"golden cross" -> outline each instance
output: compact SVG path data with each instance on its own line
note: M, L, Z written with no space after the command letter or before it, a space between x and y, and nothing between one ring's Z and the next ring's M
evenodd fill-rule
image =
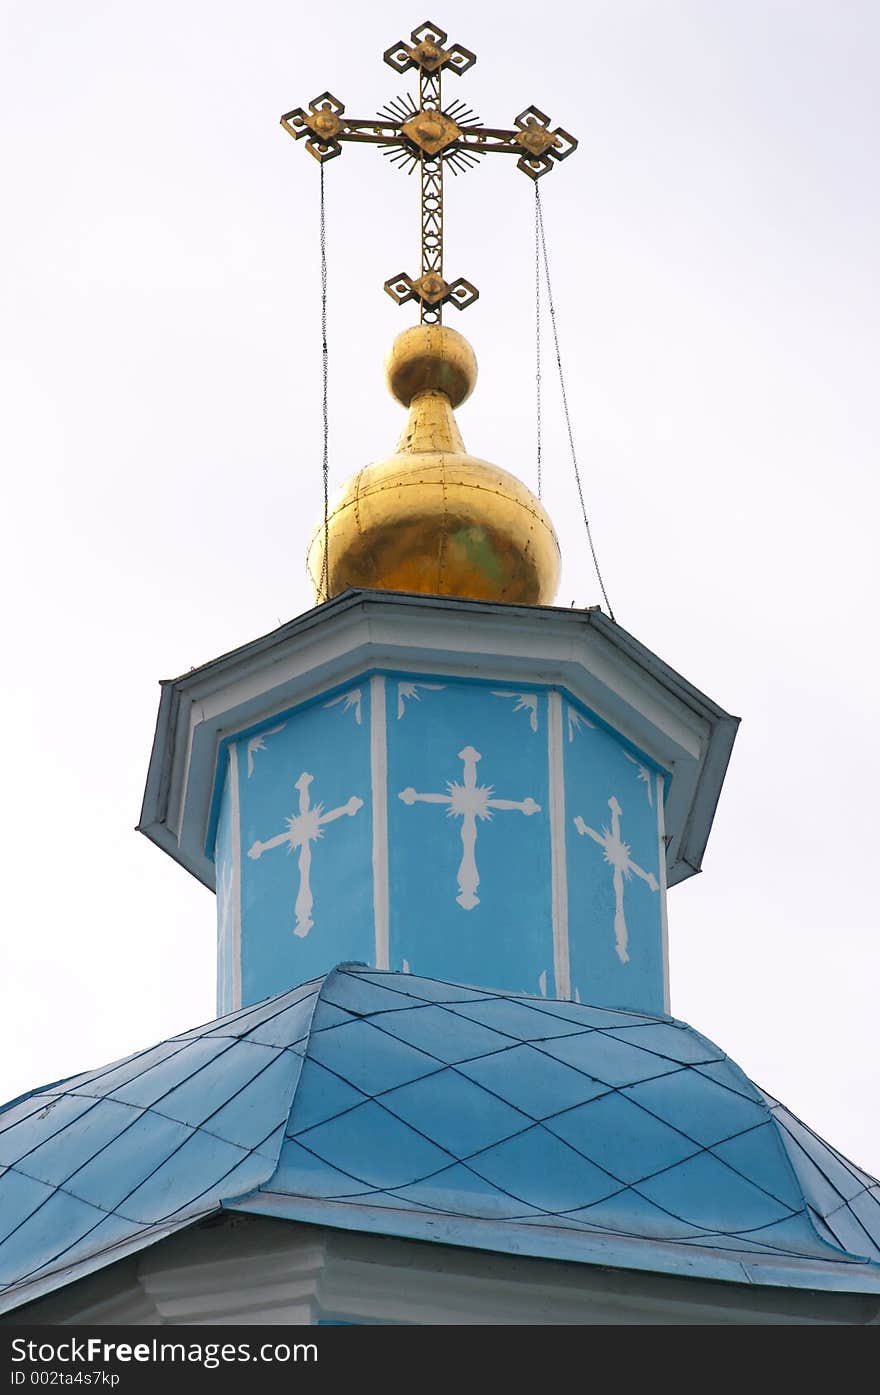
M421 274L415 281L404 272L385 281L385 289L399 305L418 299L423 323L440 323L445 302L463 310L478 298L478 289L464 277L448 283L443 277L443 176L446 163L455 175L468 169L487 153L516 154L517 168L536 181L575 150L578 142L560 126L551 131L549 116L532 106L517 115L512 129L483 127L465 103L458 101L442 106L441 77L444 70L461 75L476 62L476 55L458 44L447 46L447 33L429 21L413 30L409 40L392 45L382 56L400 74L417 67L419 74L419 106L410 96L394 99L379 111L379 120L357 120L345 116L345 105L327 91L312 101L308 109L298 108L283 115L280 122L294 139L306 138L306 148L320 163L340 155L342 141L378 144L394 163L408 172L419 167L421 190Z

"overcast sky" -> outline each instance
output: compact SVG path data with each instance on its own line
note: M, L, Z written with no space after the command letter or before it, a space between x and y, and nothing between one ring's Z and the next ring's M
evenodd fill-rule
M874 0L590 0L536 12L534 4L444 2L430 16L479 56L475 69L445 84L489 125L505 125L534 102L580 139L579 151L541 184L582 472L609 594L620 624L743 721L701 876L670 891L672 1007L858 1164L880 1172L878 863L877 440L880 5ZM382 64L382 51L427 16L411 6L214 0L4 0L0 89L3 116L0 341L4 475L3 887L0 1099L120 1056L214 1016L214 897L135 831L158 704L157 683L253 638L310 607L303 550L320 508L320 380L316 162L277 125L280 114L329 88L360 116L414 85ZM403 416L383 387L382 356L411 318L381 291L387 276L418 269L418 188L370 147L349 146L328 168L332 483L393 449ZM468 448L534 482L533 185L500 156L448 185L446 272L477 283L481 300L453 323L474 342L482 380L459 418ZM564 547L561 605L600 600L584 546L556 391L547 377L545 499Z

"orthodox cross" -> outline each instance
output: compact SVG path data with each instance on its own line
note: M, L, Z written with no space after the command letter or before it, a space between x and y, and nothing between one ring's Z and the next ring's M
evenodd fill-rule
M476 782L477 767L482 755L469 745L458 754L463 764L463 783L447 782L447 794L433 793L423 794L410 787L400 792L399 797L404 803L410 806L417 802L446 805L448 817L461 817L462 857L457 876L459 891L456 901L465 910L471 910L479 904L479 898L476 894L480 881L476 863L477 818L483 821L491 819L493 810L516 810L528 816L540 811L540 806L531 798L518 801L494 798L493 786L478 786Z
M579 834L588 836L603 848L605 861L613 867L613 883L615 895L615 912L614 923L616 952L622 964L629 962L628 945L628 932L624 911L624 878L629 879L633 873L648 884L653 892L659 891L658 880L631 860L631 848L620 839L620 818L623 811L614 795L608 802L612 817L611 830L604 826L601 834L586 825L582 817L575 817L574 822Z
M477 287L462 277L450 283L443 276L443 177L446 164L455 175L477 164L483 155L497 153L517 155L517 167L535 181L574 151L578 142L560 127L550 130L550 118L536 107L528 107L516 117L512 130L482 126L466 104L457 100L444 106L441 94L442 72L461 75L476 62L476 55L459 44L447 46L447 33L429 21L412 30L410 41L397 42L384 53L384 61L401 74L417 67L419 76L419 106L410 96L394 99L381 109L377 120L362 120L346 117L344 104L327 91L310 102L308 110L299 107L281 117L282 125L294 139L306 138L306 148L320 163L340 155L342 141L378 144L391 161L409 173L419 167L421 191L421 272L417 280L402 272L385 282L385 290L399 304L418 299L423 323L440 323L445 302L463 310L478 298Z
M299 812L288 817L286 830L264 842L257 840L248 851L249 858L256 860L269 850L287 843L289 852L299 848L299 889L295 904L296 921L293 933L299 937L307 936L314 923L311 917L314 902L310 884L311 844L322 837L325 825L345 815L354 816L363 805L363 800L353 795L345 805L325 813L321 803L311 806L309 789L314 777L304 771L296 782L295 787L299 792Z

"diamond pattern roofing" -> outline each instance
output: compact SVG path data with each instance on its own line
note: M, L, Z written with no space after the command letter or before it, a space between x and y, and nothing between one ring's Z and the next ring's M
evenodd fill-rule
M339 1227L513 1253L742 1282L855 1292L880 1292L880 1187L758 1088L713 1044L680 1021L565 1002L518 997L347 964L313 982L189 1032L110 1066L49 1085L4 1107L0 1119L0 1307L15 1308L225 1207Z

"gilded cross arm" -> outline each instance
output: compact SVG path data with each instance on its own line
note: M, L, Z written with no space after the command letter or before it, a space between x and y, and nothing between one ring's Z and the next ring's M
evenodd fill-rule
M446 32L429 22L412 31L409 42L402 41L385 51L384 60L400 74L416 67L419 74L419 104L410 97L392 99L374 120L347 117L344 104L327 91L303 107L296 108L280 118L283 126L295 140L305 139L308 151L321 163L340 155L344 141L379 145L392 162L409 172L419 167L421 190L421 275L415 280L403 272L385 282L385 289L399 304L415 299L420 302L422 322L440 322L443 304L450 302L461 310L476 301L479 291L465 278L449 283L443 277L443 172L447 163L454 175L468 170L487 154L499 153L516 156L517 168L536 181L575 151L578 141L560 126L551 129L551 117L533 105L516 116L512 129L483 126L462 101L442 105L441 76L444 71L460 75L476 62L475 55L460 45L448 45Z

